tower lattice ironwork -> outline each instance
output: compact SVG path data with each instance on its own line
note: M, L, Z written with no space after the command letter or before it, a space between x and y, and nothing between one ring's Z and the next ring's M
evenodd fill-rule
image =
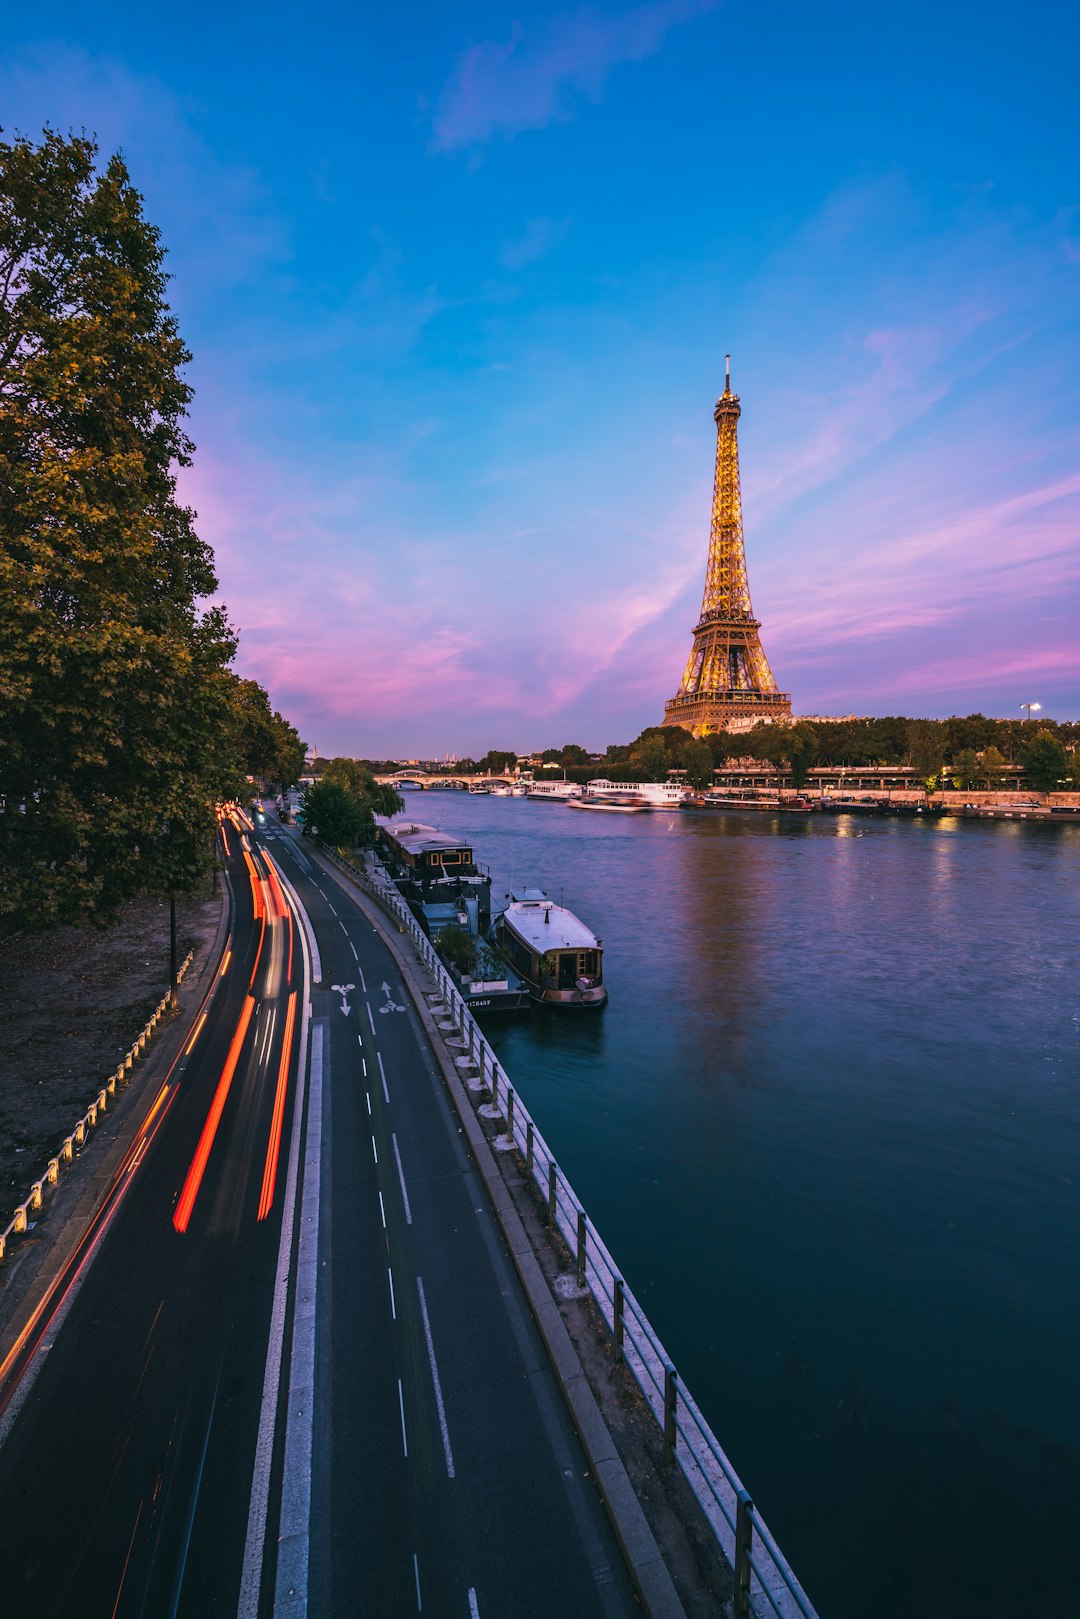
M663 725L679 725L699 736L729 728L737 718L764 719L791 715L791 695L779 691L760 641L760 623L754 617L749 591L744 543L737 434L737 425L741 412L739 397L730 390L730 356L726 357L726 387L716 406L717 441L710 541L702 608L689 659L676 696L665 704Z

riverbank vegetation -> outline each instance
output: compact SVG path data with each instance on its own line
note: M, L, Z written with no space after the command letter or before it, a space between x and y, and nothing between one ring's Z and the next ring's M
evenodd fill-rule
M217 589L213 555L177 494L176 475L194 453L183 426L192 394L182 372L190 358L165 299L164 250L119 154L100 164L94 140L46 131L39 143L22 136L0 144L0 605L0 937L85 920L108 922L132 895L191 893L211 869L216 803L248 792L248 779L286 787L301 774L305 746L259 685L232 672L238 637L223 607L204 605Z

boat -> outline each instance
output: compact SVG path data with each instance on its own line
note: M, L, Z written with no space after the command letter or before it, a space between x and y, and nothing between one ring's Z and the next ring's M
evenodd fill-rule
M509 892L505 909L495 918L491 938L511 969L525 982L534 1001L542 1004L579 1009L603 1007L608 997L602 978L602 941L568 909L553 902L543 889L526 889Z
M488 795L492 793L494 789L485 782L475 782L468 785L468 792L472 795Z
M690 792L683 784L670 782L649 782L643 783L613 782L605 778L597 778L588 782L585 796L610 804L619 802L634 803L644 809L667 810L681 808L692 797Z
M511 1013L531 1005L531 991L519 975L509 969L488 938L491 920L490 875L477 867L470 846L436 828L416 822L397 824L383 821L378 826L378 855L396 888L443 959L468 1005L474 1010Z
M602 811L624 813L640 813L653 807L638 793L619 789L608 792L599 792L587 791L582 797L573 799L567 803L570 809Z
M564 802L582 797L584 790L581 785L564 780L532 782L527 785L525 796L531 801Z

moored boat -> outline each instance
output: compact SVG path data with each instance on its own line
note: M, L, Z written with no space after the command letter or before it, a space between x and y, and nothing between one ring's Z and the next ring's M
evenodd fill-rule
M527 785L525 796L531 801L563 802L581 797L584 791L582 785L564 780L532 782Z
M588 781L585 797L609 803L618 802L632 803L643 809L669 810L682 807L691 797L690 791L682 784L670 782L647 782L643 783L613 782L603 777Z
M568 909L554 903L542 889L523 889L507 894L508 905L495 919L492 935L497 948L512 970L525 982L533 999L542 1004L575 1008L599 1008L608 1000L602 976L602 941Z

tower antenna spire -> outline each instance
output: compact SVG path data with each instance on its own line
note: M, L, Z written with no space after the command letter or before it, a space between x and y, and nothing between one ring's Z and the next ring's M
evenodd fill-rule
M730 354L725 355L725 392L730 393Z

